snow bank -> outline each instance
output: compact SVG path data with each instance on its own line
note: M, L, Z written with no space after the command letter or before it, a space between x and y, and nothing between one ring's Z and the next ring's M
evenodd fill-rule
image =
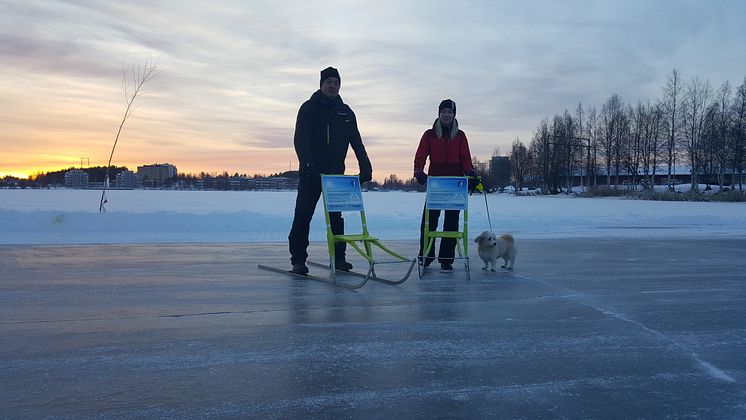
M270 192L164 191L150 190L108 191L107 213L97 212L101 191L55 189L51 190L0 190L0 245L47 244L169 243L176 242L216 243L223 242L285 242L292 220L296 192ZM577 198L565 196L539 197L517 197L505 194L494 194L486 196L494 231L510 231L519 238L596 237L743 237L746 233L746 220L744 203L658 202L609 198ZM425 195L421 193L393 192L365 192L364 197L369 230L383 240L416 240L418 231ZM484 196L470 196L469 229L473 236L489 227ZM312 225L311 241L325 241L323 210L320 202ZM345 213L347 232L359 232L361 228L357 213Z

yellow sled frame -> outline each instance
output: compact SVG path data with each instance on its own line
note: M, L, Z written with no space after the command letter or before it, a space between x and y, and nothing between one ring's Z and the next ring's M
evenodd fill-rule
M431 207L428 202L429 196L426 197L423 228L424 248L422 254L422 258L418 264L418 274L421 279L425 269L424 264L426 257L434 246L435 238L451 238L457 240L456 249L458 256L454 256L454 260L459 259L464 260L467 277L468 281L470 278L470 272L468 252L468 189L464 188L464 194L466 198L466 206L461 211L463 215L462 225L463 231L429 231L429 210L453 210L453 208L447 207L435 206ZM460 178L464 180L466 187L468 184L468 177L428 177L428 192L430 189L430 181L439 178Z
M329 263L330 275L331 282L336 284L335 255L335 243L343 242L349 245L368 262L369 266L366 274L349 271L342 271L342 273L358 276L363 278L362 282L354 288L361 287L370 279L392 285L404 283L412 273L417 260L407 258L393 251L381 243L379 239L369 234L365 212L361 200L357 208L361 219L362 233L358 234L346 234L336 235L332 233L328 206L329 192L325 186L329 177L345 180L357 186L357 192L361 197L359 177L349 175L322 175L322 188L329 257ZM375 272L376 264L401 263L410 263L408 271L400 280L390 280L378 277ZM373 246L378 248L395 259L392 261L380 261L375 259L373 255ZM312 265L319 266L323 265L308 262ZM345 283L344 287L350 286Z

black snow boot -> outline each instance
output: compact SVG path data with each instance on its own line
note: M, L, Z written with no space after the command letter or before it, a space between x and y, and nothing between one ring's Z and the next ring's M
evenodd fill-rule
M308 274L309 270L305 263L295 263L297 264L293 264L292 269L290 270L292 273L299 274L303 275Z
M343 259L339 260L335 260L335 267L337 270L348 271L352 270L353 266L352 264L348 262Z

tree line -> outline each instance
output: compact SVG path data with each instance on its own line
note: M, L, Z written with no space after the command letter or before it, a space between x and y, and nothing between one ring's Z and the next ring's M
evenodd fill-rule
M691 189L697 191L699 183L734 185L743 190L741 180L744 170L744 155L746 151L746 78L735 90L728 80L715 89L709 82L698 77L683 82L680 72L674 68L662 87L662 96L652 101L627 103L617 94L613 94L600 108L578 104L574 110L543 119L538 125L528 146L516 138L511 147L511 177L515 187L538 186L553 194L570 187L579 174L584 185L591 187L598 186L599 178L608 185L619 185L620 176L632 179L632 183L652 189L655 174L665 173L670 190L677 170L686 167L691 175Z
M103 183L107 176L107 166L96 166L94 167L80 168L70 167L66 169L46 172L39 172L31 176L29 179L32 183L38 186L59 185L64 185L65 179L65 175L68 171L78 169L87 173L89 177L89 182L99 182ZM127 166L111 166L108 170L109 176L113 179L121 172L128 170Z

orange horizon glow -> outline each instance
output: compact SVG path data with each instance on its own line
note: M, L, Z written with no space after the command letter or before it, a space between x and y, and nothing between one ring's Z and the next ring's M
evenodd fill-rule
M291 170L297 170L297 162L293 162L292 169L288 167L280 169L262 171L258 170L252 171L231 169L197 168L185 167L183 168L176 163L163 161L158 163L168 163L176 166L178 175L190 174L197 176L202 172L209 174L221 174L225 172L231 175L236 173L245 174L250 177L255 175L266 176ZM84 169L88 167L102 167L106 164L96 165L98 164L85 165L82 168L80 163L57 167L20 168L7 171L0 171L0 178L8 177L12 177L25 180L30 180L37 175L53 172L63 171L71 169ZM391 175L395 175L402 180L407 180L412 177L411 170L405 170L403 171L393 171L384 173L380 171L374 175L374 181L382 182ZM137 167L156 163L155 162L134 164L118 163L111 165L117 167L126 167L133 172L137 172ZM354 160L353 162L348 162L346 174L357 174L357 165Z
M0 178L11 177L21 179L28 179L32 176L27 173L13 172L2 172L4 173L0 173Z

